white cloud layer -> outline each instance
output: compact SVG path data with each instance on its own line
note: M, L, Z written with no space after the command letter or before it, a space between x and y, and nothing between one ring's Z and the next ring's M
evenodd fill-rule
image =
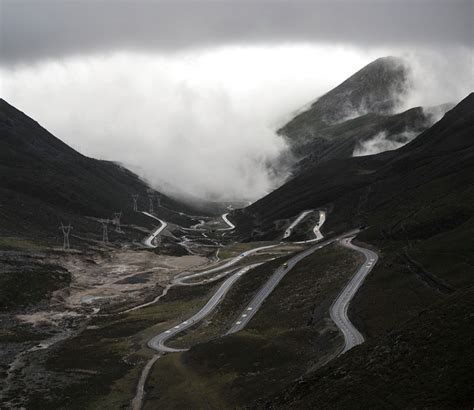
M275 173L270 167L286 149L286 142L274 133L289 117L294 109L321 94L376 57L376 53L365 55L349 49L301 45L272 47L228 47L168 55L151 55L123 52L100 57L93 56L46 62L30 66L0 69L2 80L2 94L6 100L32 117L58 137L86 155L122 162L149 180L154 186L169 192L217 199L242 198L253 200L265 194L285 179L286 170Z
M276 172L270 167L288 150L285 142L274 132L288 120L296 109L326 92L375 58L389 54L404 54L393 50L372 49L368 51L332 45L289 44L277 46L227 46L168 54L151 54L124 52L102 55L85 55L21 66L0 67L1 96L32 117L58 137L86 155L122 162L148 180L157 188L171 193L218 199L257 199L285 180L287 173L284 168ZM449 101L457 102L466 95L472 84L468 54L463 50L453 55L456 60L450 65L435 53L415 54L408 54L417 84L406 105L433 105Z
M378 133L371 138L359 144L354 150L353 155L354 157L372 155L387 151L394 150L399 148L406 144L415 138L417 134L412 132L407 132L394 136L387 138L387 133L384 131Z
M468 95L474 88L474 83L473 48L459 47L448 49L405 51L401 55L410 63L411 73L411 89L407 96L401 109L417 106L432 106L447 103L456 103Z

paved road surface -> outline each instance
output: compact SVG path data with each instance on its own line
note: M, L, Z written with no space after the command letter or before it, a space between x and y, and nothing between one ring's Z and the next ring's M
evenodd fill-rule
M224 270L236 264L245 258L257 252L262 250L271 248L280 245L278 244L272 244L274 245L269 245L256 248L246 251L238 255L227 262L214 268L210 269L200 272L186 275L186 279L190 279L206 275ZM182 278L179 274L177 279Z
M263 286L239 316L227 333L228 334L236 333L244 328L249 322L259 309L265 300L275 288L281 280L297 263L317 250L343 238L348 235L353 235L359 231L352 231L350 232L336 237L317 244L298 254L287 261L287 267L283 266L277 269L267 282Z
M145 393L144 387L150 371L154 364L162 355L156 354L153 358L148 361L141 374L136 390L136 394L134 398L131 403L132 410L139 410L142 408L142 404Z
M319 220L318 222L313 229L313 232L315 236L315 238L310 240L295 242L295 244L308 243L315 242L319 241L324 238L320 230L326 220L326 212L322 210L319 210Z
M225 280L216 292L201 310L187 320L154 337L148 342L148 346L161 354L171 352L177 352L187 349L178 349L167 347L164 343L179 333L191 327L211 313L222 300L233 285L241 276L251 269L265 262L245 266ZM353 236L360 231L354 230L337 237L316 244L288 260L287 265L279 267L252 300L229 330L228 334L234 333L243 329L255 314L269 295L285 275L289 271L300 261L317 250L349 235ZM378 256L375 253L375 260L372 255L364 266L369 270L361 277L360 273L365 272L364 267L360 268L350 283L343 291L331 308L335 313L336 320L331 313L333 319L343 332L346 340L344 352L364 340L362 336L347 318L347 306ZM187 285L184 281L215 272L223 271L213 279L206 279L200 282L188 283L188 285L196 284L217 280L231 273L227 268L237 263L244 258L260 250L274 247L280 244L274 244L257 248L244 252L222 265L199 273L183 275L179 275L167 288L160 297L164 296L169 288L174 285ZM137 390L137 395L133 404L134 408L140 408L143 397L143 388L149 370L153 364L160 356L156 355L147 365L143 372ZM320 211L320 220L313 230L317 238L299 243L308 243L321 240L322 236L319 231L325 220L326 215L324 211ZM367 255L372 251L357 247L349 242L352 238L342 243L346 246L359 251ZM166 222L160 220L162 226L149 237L149 247L152 241L166 226ZM222 230L230 230L236 228L227 218L225 213L222 217L229 227ZM144 212L147 215L159 220L152 215ZM342 316L339 311L342 305Z
M378 259L378 255L374 252L368 249L351 244L353 237L341 239L343 246L361 253L365 256L365 260L363 264L342 291L330 309L330 315L332 319L344 335L345 343L340 355L346 352L355 346L364 343L364 336L358 331L348 318L348 308L351 301L368 274L374 267Z
M313 212L313 210L308 210L303 212L293 221L293 222L286 230L284 234L283 239L285 239L287 238L291 235L292 231L296 225L297 225L309 214Z
M142 213L154 219L159 221L162 225L154 231L145 239L143 243L147 246L151 248L156 248L157 246L152 243L155 238L167 227L167 223L166 222L147 212L142 211Z
M198 224L193 225L189 228L181 227L180 228L187 231L205 231L205 229L204 228L200 228L205 224L205 220L200 219Z
M199 322L213 311L215 308L222 300L226 294L237 280L248 271L263 263L252 264L239 270L222 283L222 284L213 296L209 300L203 308L189 319L154 337L147 343L149 347L161 353L184 351L188 349L177 349L165 346L165 342L179 333L185 330Z
M322 210L319 210L319 219L318 223L313 229L313 231L316 237L315 240L319 240L323 239L323 236L321 232L320 231L321 227L322 227L326 220L326 212Z
M217 230L222 231L232 230L235 229L235 225L230 222L227 217L227 215L230 213L226 213L221 216L224 221L228 226L228 228L222 228Z

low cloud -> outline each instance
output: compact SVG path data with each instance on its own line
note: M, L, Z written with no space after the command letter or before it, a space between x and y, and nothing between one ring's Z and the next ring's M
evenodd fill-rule
M100 54L126 49L154 53L173 52L177 50L209 48L233 44L253 45L257 44L308 43L344 44L365 48L398 47L425 47L443 45L472 45L472 0L431 1L425 0L366 0L362 1L344 0L333 1L281 0L277 1L261 0L244 1L226 0L209 1L191 0L136 0L108 1L86 0L75 1L41 0L1 0L1 46L2 61L11 64L61 58L94 53Z
M406 54L396 49L375 49L367 50L331 45L292 44L275 46L228 46L169 54L148 54L129 51L102 55L85 55L10 67L0 67L2 97L33 118L59 138L86 155L121 162L149 181L155 187L169 193L217 200L238 199L255 200L284 182L289 174L288 146L284 139L275 132L290 119L297 108L303 106L334 87L375 58L386 55L403 55L413 67L413 85L402 109L418 105L430 106L451 101L456 103L472 89L470 50L465 49L443 54L457 63L447 64L436 51ZM383 134L360 146L353 155L365 155L399 147L404 141L385 138Z
M86 155L121 162L148 180L157 188L169 193L213 199L256 199L283 183L288 175L287 143L275 131L289 119L294 108L322 93L377 56L346 49L301 45L272 47L229 47L176 54L172 56L124 52L101 56L85 56L1 70L3 98L32 117L56 136Z
M392 136L388 136L386 132L384 131L378 133L371 138L361 143L354 149L353 156L356 157L363 156L372 155L387 151L394 150L398 149L412 140L417 136L417 133L411 132L406 132Z
M417 106L435 106L447 103L452 103L456 104L470 93L474 88L474 78L472 74L473 67L472 62L473 49L468 47L454 47L449 49L429 50L431 49L405 51L401 51L400 55L409 63L410 75L410 85L399 109L406 109Z

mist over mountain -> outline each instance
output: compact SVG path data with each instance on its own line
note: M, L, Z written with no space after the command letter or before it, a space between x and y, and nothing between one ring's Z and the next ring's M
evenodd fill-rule
M0 67L4 98L36 119L44 126L74 148L92 157L121 162L161 191L176 195L206 198L213 200L255 200L283 183L290 174L293 159L288 157L290 141L276 131L291 119L294 109L325 94L379 56L390 53L383 51L363 51L352 48L335 49L322 46L294 45L269 48L258 46L245 48L236 46L202 52L184 52L174 55L153 56L137 53L123 52L101 56L72 57L59 61L44 61L32 66ZM401 112L417 106L427 106L458 101L469 86L468 73L463 70L464 64L450 68L431 54L415 54L404 58L411 69L390 69L391 65L379 63L381 76L376 78L379 89L367 93L385 101L380 107L383 112L396 102L382 92L392 87L382 83L392 72L400 82L409 74L409 93L403 94ZM363 108L364 91L361 87L354 98L355 108ZM464 62L465 52L448 55L457 61ZM309 124L310 135L319 126ZM454 86L448 79L458 78Z
M336 87L319 98L311 105L309 109L299 114L282 128L278 131L290 139L303 143L315 137L318 130L329 125L369 113L382 114L390 114L399 106L409 87L408 67L402 59L393 57L383 57L374 61L363 68Z
M376 60L361 69L339 85L319 98L306 109L297 115L278 131L288 142L291 152L298 161L293 167L293 174L297 174L315 164L333 159L376 154L384 151L397 149L410 141L440 118L454 104L446 104L430 107L415 107L404 110L416 86L409 61L400 58L384 57Z
M365 406L410 406L414 403L426 403L428 393L430 402L449 407L456 407L473 400L472 391L466 388L467 378L474 359L462 335L469 326L466 312L472 309L473 262L472 255L474 228L474 193L472 189L474 178L474 94L471 93L430 128L400 149L370 156L329 161L323 164L317 164L234 217L240 220L244 235L263 235L262 240L278 234L275 230L281 220L306 209L325 208L331 216L324 232L332 234L360 225L366 229L357 238L378 248L383 255L382 261L360 291L349 314L352 320L360 324L373 339L369 344L342 356L331 364L305 376L274 396L261 401L258 407L287 408L328 403L339 408L353 408L351 397L360 397ZM444 325L437 321L440 316L449 319L450 330L445 332ZM464 361L456 361L454 352L465 351ZM434 363L444 362L444 371L433 371ZM383 381L373 383L374 374L384 374ZM426 380L431 380L429 389L423 384ZM417 388L407 392L408 384Z
M32 119L0 98L0 182L2 223L0 227L0 232L4 237L19 235L34 238L42 237L47 241L53 241L59 236L58 225L72 221L76 226L76 234L90 230L100 233L98 223L88 222L86 217L101 219L112 219L115 212L131 215L133 206L132 195L138 195L138 206L142 209L149 209L149 195L159 199L162 206L156 210L169 220L188 225L192 220L179 214L179 212L194 214L219 212L220 208L208 203L197 202L193 205L179 201L152 189L148 183L120 164L109 161L98 160L84 156L54 136Z
M376 210L383 213L398 212L396 206L386 206L386 201L390 198L398 203L403 199L395 193L405 191L406 187L403 181L409 181L415 190L423 190L423 181L430 181L433 185L434 176L441 180L445 177L456 178L455 170L461 173L460 179L465 182L465 178L469 178L470 167L469 160L472 154L472 139L469 134L473 125L472 108L474 101L474 95L470 94L439 121L405 146L395 150L365 157L355 157L339 158L320 163L316 162L311 163L298 175L270 194L248 207L244 212L257 215L256 221L265 226L263 230L259 228L254 231L269 232L268 228L278 219L287 217L290 213L297 214L300 210L321 206L333 207L336 212L348 212L344 224L354 219L362 218L361 223L371 223L364 218L375 218ZM348 199L352 195L360 196L355 202L376 208L356 214L359 208L354 208ZM424 173L419 173L418 164L422 164L426 169ZM383 217L384 223L393 223L393 218ZM460 188L469 192L469 186L461 183ZM442 196L438 188L431 192L437 196ZM371 200L365 198L365 191L370 191ZM452 202L453 207L465 205ZM447 188L441 181L440 187ZM423 201L428 199L420 197Z
M473 0L251 0L126 0L116 1L0 0L0 409L220 409L473 409L474 333L474 139Z

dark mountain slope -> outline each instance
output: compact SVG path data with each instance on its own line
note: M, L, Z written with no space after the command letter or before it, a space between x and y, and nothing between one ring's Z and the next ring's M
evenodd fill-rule
M371 113L333 125L322 128L318 131L318 137L303 145L298 150L307 153L295 168L295 175L314 166L315 164L333 159L351 158L355 151L365 143L379 135L385 141L394 145L403 145L429 127L432 122L430 115L426 115L420 106L395 115L384 115Z
M339 230L364 222L370 223L380 213L382 217L387 212L397 212L386 205L400 202L401 196L410 196L413 200L415 191L427 191L425 184L430 183L433 189L420 199L428 203L439 197L451 194L457 189L470 193L473 179L472 169L474 165L472 158L474 149L473 126L474 95L472 94L446 114L444 118L407 145L397 150L385 152L377 155L334 160L321 164L317 164L250 206L243 212L236 211L233 218L239 218L243 214L253 218L253 228L270 235L274 221L294 216L305 209L324 206L333 207L333 213L336 217L330 217L327 223L330 228ZM251 234L247 218L246 227L241 229L242 234ZM453 182L449 187L442 183L447 179Z
M59 219L65 222L75 216L85 216L109 218L117 211L128 211L132 209L132 194L139 194L139 209L148 209L147 193L149 186L129 170L113 162L97 160L83 156L55 137L33 120L4 101L0 99L0 211L2 218L0 229L4 235L20 233L30 230L52 232L57 230ZM180 211L192 214L197 213L193 208L155 191L161 198L162 207L158 213L169 220L184 223L192 222L176 212Z
M258 408L317 408L321 409L414 408L471 408L474 402L474 392L472 388L472 370L474 366L474 356L471 344L474 325L472 314L474 307L474 289L471 287L422 312L398 330L386 336L371 340L340 357L325 367L295 383L275 398L260 401Z
M410 143L398 150L371 156L330 161L313 167L245 210L233 214L242 235L264 238L275 237L277 220L295 216L304 209L323 207L328 210L328 218L322 233L328 235L362 225L369 225L356 239L377 250L381 258L350 304L349 317L366 337L367 341L314 373L306 375L275 397L261 401L257 407L276 408L451 408L472 407L474 398L470 380L474 366L470 341L473 330L472 313L474 273L474 94L470 94L438 122Z
M307 110L299 114L278 131L289 143L293 157L298 160L293 169L293 175L297 175L315 165L333 159L349 158L354 155L366 155L395 149L407 143L431 126L441 114L455 105L445 104L434 107L415 107L402 112L395 113L399 108L411 85L410 71L404 60L392 57L384 57L376 60L363 68L338 86L321 97Z
M295 216L305 209L325 207L329 212L323 232L327 235L363 225L370 227L357 237L377 247L381 255L380 261L357 295L350 312L353 319L366 335L373 336L388 331L437 300L474 283L474 140L474 94L471 94L432 127L401 149L372 156L330 161L312 168L246 209L233 215L242 236L254 239L267 239L276 237L286 225L276 231L277 221Z
M386 57L377 59L360 70L338 86L321 97L307 110L301 113L280 129L279 133L287 137L293 145L298 146L319 137L318 133L321 129L350 117L356 117L367 113L390 114L399 103L407 87L408 75L408 70L403 60L393 57Z

